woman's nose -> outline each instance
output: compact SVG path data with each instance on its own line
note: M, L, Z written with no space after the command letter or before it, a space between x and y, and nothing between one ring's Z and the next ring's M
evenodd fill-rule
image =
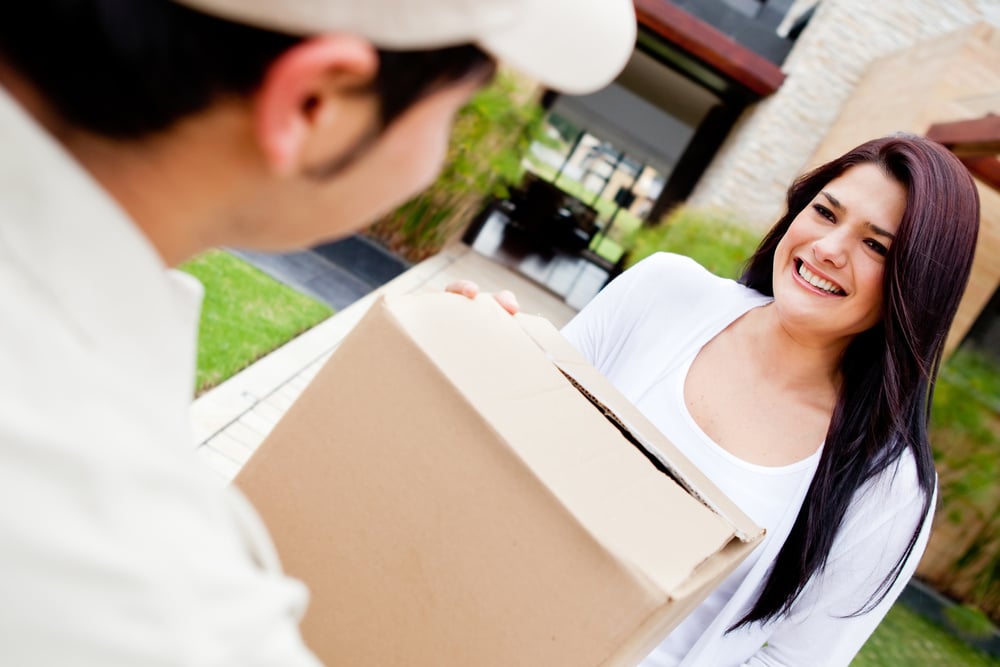
M839 268L843 267L846 261L846 235L841 232L840 228L822 237L813 242L812 249L814 256L818 263L822 264L824 263Z

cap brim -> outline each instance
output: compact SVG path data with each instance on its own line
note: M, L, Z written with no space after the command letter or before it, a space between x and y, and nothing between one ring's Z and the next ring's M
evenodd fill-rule
M499 59L556 90L569 94L587 94L603 88L614 80L626 65L634 49L637 29L632 0L545 0L526 3L514 24L477 40L481 47Z
M362 0L331 2L312 0L281 2L273 0L174 0L200 11L269 29L304 35L336 30L355 32L386 48L430 48L473 41L497 58L556 90L571 94L585 94L606 86L622 71L634 48L637 28L632 0L510 0L506 2L466 2L463 12L456 11L462 2L437 8L405 3L396 11L387 16L383 5Z

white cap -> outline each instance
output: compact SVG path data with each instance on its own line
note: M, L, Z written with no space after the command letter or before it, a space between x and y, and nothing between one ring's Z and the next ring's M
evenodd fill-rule
M635 45L636 23L632 0L175 0L194 9L226 19L286 33L306 35L335 32L359 34L380 48L403 50L436 48L471 43L552 88L570 94L590 93L610 83L626 65Z

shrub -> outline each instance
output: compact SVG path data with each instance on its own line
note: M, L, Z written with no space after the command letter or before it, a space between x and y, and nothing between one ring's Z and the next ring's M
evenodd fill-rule
M489 197L507 197L507 186L520 181L523 173L521 158L533 140L540 138L544 111L515 76L501 72L493 83L478 93L457 115L454 130L442 173L430 188L372 226L367 233L391 250L415 262L434 254L459 233Z
M658 251L672 252L690 256L715 274L730 278L736 278L740 275L744 262L752 253L761 238L761 234L718 212L686 206L680 206L672 211L660 225L641 227L630 239L632 246L627 265L632 265L645 257Z
M981 607L995 620L1000 621L1000 491L995 480L1000 479L1000 366L994 358L970 348L962 347L943 366L939 377L932 407L930 436L938 469L941 505L936 521L937 531L931 538L938 550L947 554L947 559L937 559L932 568L922 567L921 574L937 587L952 596Z

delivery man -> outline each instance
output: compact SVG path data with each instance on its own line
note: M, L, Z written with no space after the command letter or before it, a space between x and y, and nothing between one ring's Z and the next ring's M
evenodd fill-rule
M167 268L213 245L270 250L297 248L351 232L404 201L432 181L441 163L453 115L490 76L499 59L559 90L577 94L604 86L618 73L633 49L636 19L627 0L15 0L0 5L0 494L0 665L135 667L143 665L316 665L299 636L298 621L308 600L305 587L281 574L268 534L245 499L233 488L222 489L194 460L188 419L200 294L197 284Z

